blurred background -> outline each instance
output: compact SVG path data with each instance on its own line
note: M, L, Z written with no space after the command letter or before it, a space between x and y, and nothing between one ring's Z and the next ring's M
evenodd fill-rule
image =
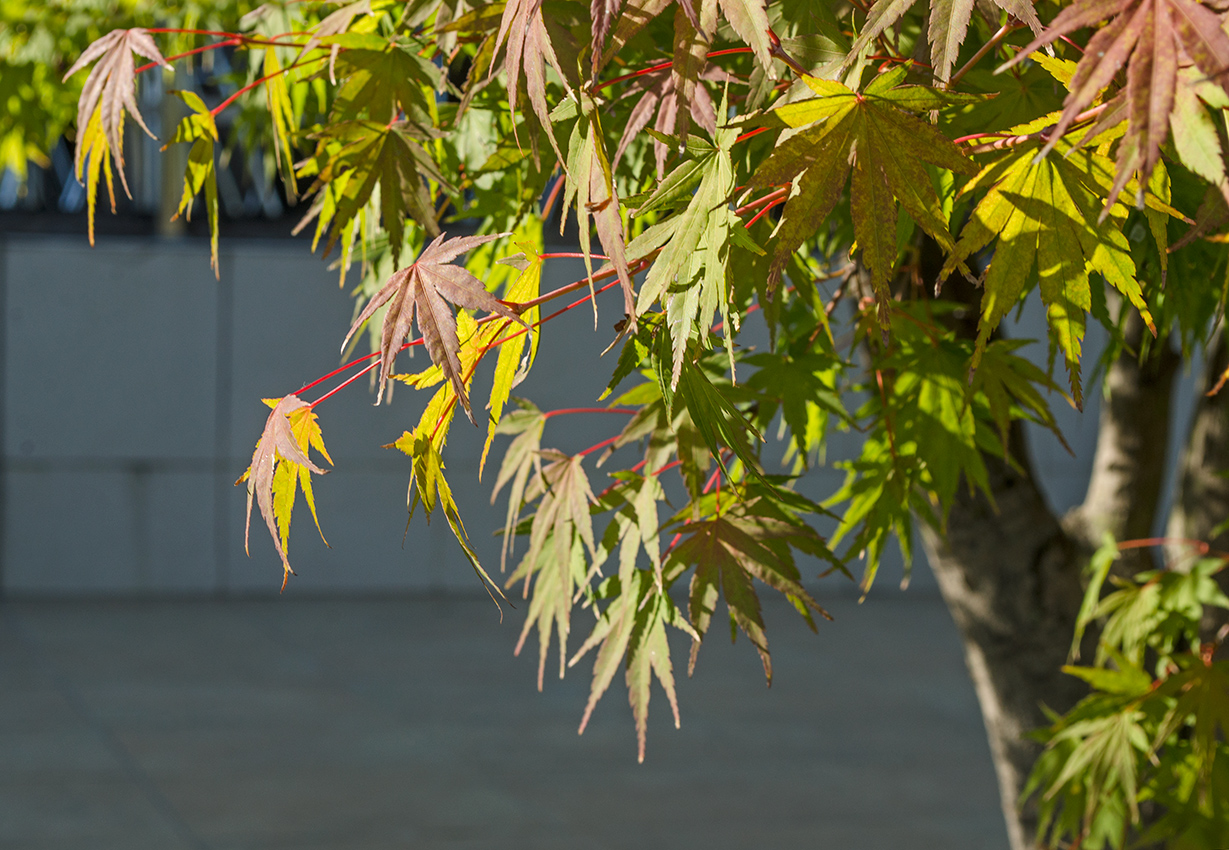
M260 399L285 395L333 369L355 306L347 283L291 231L299 213L285 209L261 151L238 148L218 175L223 219L219 278L210 269L202 221L170 225L182 167L157 155L157 143L130 133L128 151L134 197L115 217L100 209L97 247L88 246L83 205L66 142L22 184L10 170L0 180L0 256L2 492L0 582L0 848L730 847L1005 848L991 761L957 635L924 562L915 563L911 588L901 593L899 557L862 605L851 582L803 569L815 594L837 617L812 636L785 606L765 601L777 677L768 691L751 647L709 640L693 680L681 680L682 727L674 731L663 695L656 691L646 764L637 766L631 716L617 682L582 738L574 734L589 690L587 658L566 680L535 690L536 645L512 658L524 608L496 613L443 521L406 523L407 457L382 447L414 424L423 401L401 387L391 405L378 406L364 381L322 404L317 413L335 466L315 487L325 548L301 504L289 551L298 574L280 596L281 566L259 516L244 556L245 489L237 486L268 412ZM594 404L609 377L616 301L605 301L596 332L586 305L545 326L538 366L517 392L546 409ZM447 447L444 463L482 563L497 573L504 504L489 504L502 438L481 483L477 473L483 433L460 424ZM1051 399L1074 456L1043 432L1028 435L1046 493L1059 511L1080 501L1091 462L1099 394L1091 391L1083 417L1057 396ZM614 434L623 422L596 415L553 418L543 443L574 452ZM839 442L800 485L815 498L830 494L841 478ZM583 276L580 260L549 260L542 287L553 288ZM166 100L154 75L140 97L154 133ZM1009 333L1042 337L1041 308L1030 304ZM1085 349L1093 358L1102 344L1093 325ZM686 646L674 646L679 677ZM1189 401L1193 375L1179 389Z

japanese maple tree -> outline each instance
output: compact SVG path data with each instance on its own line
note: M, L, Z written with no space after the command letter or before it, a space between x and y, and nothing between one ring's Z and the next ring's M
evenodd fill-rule
M216 116L249 103L291 202L302 196L312 247L362 276L361 303L345 344L369 324L373 352L275 400L245 482L290 576L289 526L299 488L311 508L326 400L378 367L381 397L390 380L432 393L421 419L389 444L407 457L411 512L441 510L493 600L514 587L530 599L518 648L537 638L540 688L553 652L560 672L592 657L592 690L580 727L622 670L643 756L654 680L679 721L670 633L691 641L689 673L721 607L773 674L760 593L782 593L813 628L824 611L802 579L815 558L871 587L890 540L909 558L919 535L961 632L989 734L1012 845L1229 847L1229 701L1223 523L1229 515L1229 409L1221 389L1229 364L1222 328L1229 270L1229 190L1224 159L1229 88L1227 14L1216 0L992 0L848 0L359 0L216 7L217 27L153 25L193 17L194 5L133 7L129 27L106 33L63 62L70 85L88 65L76 119L77 173L89 189L91 224L100 182L123 189L123 121L142 123L132 92L137 76L215 50L232 51L247 76L214 105L183 92L192 111L167 143L192 143L181 211L199 194L216 240ZM618 352L603 407L545 411L512 394L538 357L578 356L538 346L538 327L568 309L593 309L618 324L598 337ZM1060 518L1044 504L1022 441L1024 421L1057 431L1051 401L1081 405L1092 373L1105 389L1097 457L1085 503ZM474 554L440 456L459 407L493 439L509 436L493 489L508 500L501 579ZM1150 539L1160 508L1173 377L1185 359L1200 357L1207 368L1165 540ZM1034 366L998 326L1036 288L1047 313L1050 367ZM542 292L545 226L576 222L585 278ZM800 473L828 462L824 447L835 428L857 431L859 452L838 461L845 483L816 503L794 487ZM573 455L544 443L552 417L615 412L610 438ZM38 152L28 126L0 121L0 149L11 163ZM1109 330L1109 351L1092 369L1082 349L1090 320ZM767 322L772 343L759 351L738 342L747 322ZM422 345L431 364L411 374L403 349ZM839 524L827 539L810 524L830 512ZM769 460L774 434L785 444L785 467Z

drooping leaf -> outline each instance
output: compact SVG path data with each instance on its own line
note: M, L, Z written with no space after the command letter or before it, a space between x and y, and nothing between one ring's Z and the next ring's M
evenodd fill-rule
M624 296L624 308L629 328L634 328L637 315L634 288L629 271L623 224L619 209L619 201L603 142L598 116L595 111L588 119L576 121L569 145L564 203L565 214L571 202L575 200L580 240L592 296L593 292L593 270L591 256L590 221L592 217L600 242L618 276ZM593 303L596 324L596 298Z
M590 695L579 729L582 734L597 704L611 683L622 661L637 735L639 761L644 762L647 737L647 721L652 678L656 677L665 692L673 713L675 728L679 727L680 719L673 672L665 626L670 625L695 636L695 632L667 594L662 591L650 572L631 568L609 578L597 596L611 599L588 638L568 663L571 667L596 646Z
M468 417L476 424L470 405L459 355L460 347L455 316L448 305L488 311L527 327L523 320L491 295L475 277L462 267L449 263L456 257L478 246L509 234L458 237L445 241L445 234L440 234L420 255L414 264L395 273L381 290L372 297L354 322L342 345L343 352L353 334L383 305L388 304L381 333L381 369L377 391L381 399L396 356L410 331L416 315L418 327L432 361L450 382Z
M421 423L414 431L406 431L390 448L395 448L412 458L412 471L407 497L407 509L411 518L418 504L422 504L428 521L437 508L442 510L456 539L475 573L502 615L502 608L494 595L504 598L504 594L482 566L471 545L450 486L443 473L444 468L438 438ZM441 387L441 393L450 387Z
M1012 67L1037 49L1084 28L1109 20L1090 39L1070 83L1064 108L1039 156L1049 153L1087 107L1110 84L1124 64L1128 64L1125 109L1111 109L1112 124L1127 120L1127 132L1119 146L1116 176L1105 205L1108 211L1128 182L1138 173L1138 187L1146 186L1160 158L1160 148L1168 135L1181 55L1188 56L1208 79L1229 91L1229 36L1222 28L1222 17L1197 0L1078 0L1058 14L1042 34L1003 67Z
M387 124L365 121L356 121L333 125L315 136L318 141L317 159L323 162L308 194L316 193L312 208L298 227L303 227L313 217L319 217L313 250L321 235L328 232L324 254L328 254L346 230L360 215L378 189L380 220L388 235L388 244L397 263L404 241L404 219L409 216L428 234L438 237L440 230L424 176L446 189L452 188L419 140L413 137L414 128L403 122Z
M300 436L328 458L319 439L319 429L307 403L292 394L281 399L266 401L272 407L247 472L235 484L247 482L247 520L245 526L245 551L249 551L250 517L254 498L266 523L284 567L283 590L289 576L295 574L290 565L274 509L274 487L276 466L289 464L317 474L326 473L308 458L305 447L300 441ZM300 411L300 432L295 432L291 417ZM309 482L304 492L314 509ZM301 478L287 476L285 483L290 486ZM289 512L287 508L285 523L289 525ZM304 417L310 417L310 423L303 423Z
M506 450L491 497L492 505L504 486L510 484L501 555L501 572L505 571L507 558L513 548L514 534L525 499L526 488L532 474L541 475L541 462L540 445L546 417L531 403L522 399L516 399L519 408L499 423L497 434L518 434Z
M125 193L131 198L125 175L123 151L123 122L126 111L151 138L156 138L146 125L138 109L135 96L135 69L133 53L145 57L167 68L171 67L162 56L148 31L140 28L113 30L90 45L64 74L64 81L94 60L99 60L88 76L78 102L77 125L79 132L83 132L92 117L97 114L108 153L114 158ZM78 144L76 166L79 175L83 169L87 150Z
M708 90L697 82L686 97L680 97L675 75L665 70L639 76L623 90L623 98L641 95L629 116L612 161L612 169L616 169L628 147L652 121L655 130L665 136L683 136L682 125L684 118L693 121L712 135L716 133L716 110ZM672 152L661 136L653 136L654 155L659 177L664 176L666 161ZM697 73L697 81L719 82L727 78L725 73L711 64Z
M189 91L175 92L194 112L182 120L168 144L187 142L191 143L184 179L184 188L175 218L184 214L189 221L195 196L203 190L210 232L211 266L217 279L219 275L218 249L219 212L214 154L214 146L218 141L218 131L212 114L197 94Z
M492 345L500 338L509 338L500 345L491 393L487 408L490 413L490 423L479 466L480 478L494 437L498 432L503 410L514 388L525 378L537 355L539 336L535 331L518 332L513 330L510 322L492 323ZM525 265L513 284L506 291L505 300L516 303L531 301L539 295L543 261L536 246L527 242L518 242L516 246L522 248ZM536 306L522 312L521 318L530 328L534 327L540 318L540 308Z
M557 54L543 17L542 0L510 0L506 3L493 48L493 54L497 54L502 46L506 45L505 67L508 75L507 95L510 110L515 113L519 97L520 78L523 73L532 110L546 130L549 141L559 157L563 159L552 129L551 110L546 101L546 63L550 64L560 76L568 93L572 93L567 74ZM489 73L493 75L497 69L492 63Z
M947 82L960 49L965 40L971 15L975 5L974 0L930 0L928 17L929 23L927 35L931 50L931 59L935 80ZM872 6L860 33L850 50L845 65L850 65L868 49L874 41L900 20L916 0L878 0ZM1042 32L1042 26L1032 5L1028 0L991 0L996 6L1030 27L1035 34Z
M265 86L267 106L270 114L274 138L272 145L277 166L281 172L288 202L293 205L297 199L297 189L291 140L297 125L285 73L281 67L274 47L265 47L262 73L266 76Z
M800 603L802 612L808 607L826 617L826 613L803 587L787 546L775 547L769 544L776 542L812 549L816 541L823 545L817 534L804 524L791 523L766 515L755 499L740 508L700 521L690 521L677 529L684 537L668 558L667 574L676 566L695 565L689 593L689 618L701 640L693 640L689 674L693 672L700 644L710 625L719 598L724 598L730 615L731 623L746 634L760 655L767 681L771 684L772 668L760 605L752 580L757 579Z
M1103 200L1113 180L1113 166L1108 158L1089 148L1072 149L1070 142L1062 142L1058 156L1038 160L1031 146L1022 146L995 160L961 191L988 190L965 225L938 279L942 280L968 258L997 238L996 251L985 273L981 323L972 365L975 369L992 331L1028 289L1035 266L1054 339L1064 353L1075 402L1081 404L1080 356L1087 311L1091 306L1088 274L1095 271L1127 298L1150 326L1152 322L1122 228L1128 209L1120 203L1110 207L1107 221L1100 221ZM1147 201L1152 208L1171 213L1170 207L1151 197Z
M591 45L591 70L595 78L600 66L605 40L619 13L622 0L590 0L590 12L592 40Z

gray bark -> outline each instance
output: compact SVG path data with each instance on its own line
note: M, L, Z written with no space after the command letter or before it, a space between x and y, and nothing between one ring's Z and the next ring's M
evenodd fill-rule
M1012 432L1017 466L988 457L993 507L984 495L962 492L952 507L944 535L924 527L923 542L943 595L962 636L968 666L980 703L1000 788L1000 798L1013 850L1037 847L1037 818L1034 806L1020 807L1020 795L1041 748L1023 736L1049 723L1041 707L1065 713L1086 693L1083 683L1060 672L1068 654L1083 593L1082 571L1104 530L1123 535L1147 536L1154 521L1162 487L1172 385L1181 358L1162 345L1142 365L1133 351L1124 351L1106 375L1112 395L1102 409L1094 471L1083 503L1062 521L1048 508L1022 452L1019 428ZM1134 316L1126 324L1128 346L1137 352L1144 325Z
M1229 479L1222 474L1229 466L1229 387L1211 396L1207 394L1229 366L1229 345L1222 326L1209 344L1202 392L1197 402L1182 458L1178 491L1168 519L1167 534L1168 538L1206 542L1221 553L1229 547L1229 534L1223 533L1214 537L1212 532L1229 517ZM1229 618L1224 611L1208 610L1201 626L1203 640L1212 640ZM1169 555L1179 565L1190 557L1192 550L1189 545L1170 543ZM1229 571L1222 571L1218 577L1223 590L1229 591Z
M926 526L923 531L925 547L943 595L962 636L966 660L981 707L999 784L1001 804L1013 850L1031 847L1037 829L1034 809L1019 810L1020 795L1040 749L1025 734L1047 724L1042 705L1064 712L1082 696L1082 683L1062 673L1082 596L1078 550L1048 507L1031 477L996 459L987 459L997 512L983 495L969 496L963 488L951 510L945 536Z
M1138 313L1132 310L1123 327L1126 350L1113 362L1105 378L1109 395L1102 405L1092 475L1083 503L1063 517L1064 528L1080 544L1086 556L1097 548L1107 530L1120 540L1151 537L1164 485L1173 385L1183 358L1167 343L1158 345L1142 363L1137 355L1148 331ZM1119 568L1128 575L1153 566L1150 549L1134 549L1125 555Z

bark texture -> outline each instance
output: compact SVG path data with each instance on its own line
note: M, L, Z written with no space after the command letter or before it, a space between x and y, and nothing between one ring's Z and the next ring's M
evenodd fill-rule
M1085 557L1098 547L1107 530L1119 540L1152 537L1166 475L1166 452L1170 430L1172 389L1183 358L1167 343L1158 344L1142 363L1137 355L1149 330L1133 308L1122 326L1126 350L1112 362L1105 379L1109 395L1102 405L1092 474L1084 502L1065 516L1062 522L1068 533L1081 545ZM1149 549L1135 549L1125 555L1119 568L1129 575L1153 566Z
M1001 802L1013 850L1031 848L1036 830L1036 813L1030 808L1020 812L1018 799L1041 748L1023 736L1047 723L1042 704L1061 712L1071 707L1084 693L1082 683L1062 673L1082 596L1078 550L1048 507L1031 477L994 458L987 461L997 512L982 495L970 496L964 490L951 509L945 536L926 526L923 532L925 547L943 595L963 639L966 660L979 700L999 783Z
M1032 805L1020 808L1020 795L1041 749L1024 735L1049 723L1041 707L1065 713L1087 692L1082 682L1060 672L1066 662L1083 593L1082 569L1106 530L1121 538L1149 536L1162 492L1172 386L1181 358L1162 344L1142 364L1136 355L1147 329L1136 314L1124 322L1126 348L1107 373L1110 398L1102 406L1094 468L1084 502L1061 521L1044 501L1025 454L1021 429L1012 430L1016 465L987 457L993 506L983 495L962 492L951 508L944 535L924 526L923 541L940 589L962 636L967 664L979 699L999 783L1001 802L1013 850L1037 847L1037 813ZM982 294L954 278L945 283L944 296L975 306ZM977 312L970 310L965 322L971 331Z
M1223 533L1213 537L1213 531L1229 517L1229 479L1222 473L1229 468L1229 388L1221 390L1214 395L1208 395L1229 365L1229 347L1223 325L1211 341L1201 395L1197 402L1182 458L1178 491L1168 520L1167 537L1208 542L1214 550L1223 552L1229 549L1229 534ZM1201 629L1205 641L1214 640L1218 631L1229 619L1229 612L1211 609L1206 612ZM1179 544L1170 546L1169 555L1179 564L1192 553L1190 547ZM1222 589L1229 593L1229 571L1222 571L1218 576Z

